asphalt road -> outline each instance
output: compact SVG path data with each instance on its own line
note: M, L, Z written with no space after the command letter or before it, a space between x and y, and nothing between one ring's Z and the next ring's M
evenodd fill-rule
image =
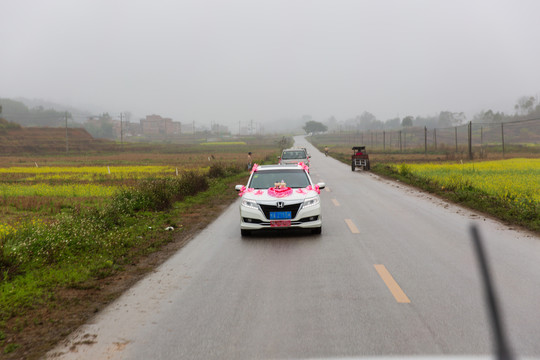
M470 223L477 223L484 238L512 348L521 356L540 356L540 238L507 226L405 186L395 181L384 180L368 172L352 172L349 167L318 152L302 138L296 138L297 145L305 145L312 154L311 174L315 181L325 181L328 187L321 194L323 206L323 232L321 236L295 232L277 233L267 232L245 239L240 236L237 201L176 255L74 334L50 354L50 358L73 359L289 359L408 355L471 354L491 354L490 330L479 272L469 233Z

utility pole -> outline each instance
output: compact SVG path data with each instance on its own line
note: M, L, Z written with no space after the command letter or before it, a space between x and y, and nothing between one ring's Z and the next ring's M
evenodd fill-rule
M473 159L472 146L472 121L470 121L468 125L468 146L469 156L469 160L471 160Z
M67 110L65 113L65 123L66 139L66 152L67 154L69 150L68 139L68 128L67 124L68 126L67 119L68 121L67 114Z
M503 159L505 155L505 151L504 134L504 123L501 122L501 131L502 147L502 153Z

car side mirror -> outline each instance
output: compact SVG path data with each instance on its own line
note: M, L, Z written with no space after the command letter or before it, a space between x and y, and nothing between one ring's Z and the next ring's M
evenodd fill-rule
M317 186L319 186L319 189L324 189L326 186L327 185L323 182L319 182L321 183L317 183Z
M241 191L243 186L245 185L236 185L235 188L236 191Z

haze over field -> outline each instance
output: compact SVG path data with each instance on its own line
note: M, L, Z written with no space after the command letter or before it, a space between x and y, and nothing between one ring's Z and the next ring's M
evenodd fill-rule
M334 116L340 121L369 111L381 120L410 115L430 115L445 110L466 113L469 119L477 112L488 109L512 113L516 99L540 93L540 51L536 21L540 10L539 1L449 1L274 0L270 1L236 0L180 1L30 0L14 1L0 0L1 15L0 98L38 98L74 106L94 112L132 112L134 119L154 113L185 123L208 124L218 122L233 127L253 120L259 123L299 118L307 113L320 122Z

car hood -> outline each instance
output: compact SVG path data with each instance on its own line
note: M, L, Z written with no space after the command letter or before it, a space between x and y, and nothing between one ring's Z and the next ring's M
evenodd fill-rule
M272 188L264 190L262 189L243 189L240 194L244 198L258 202L265 201L271 202L272 201L302 201L308 198L316 196L319 194L318 188L316 187L298 188L290 189L290 191L276 191Z

